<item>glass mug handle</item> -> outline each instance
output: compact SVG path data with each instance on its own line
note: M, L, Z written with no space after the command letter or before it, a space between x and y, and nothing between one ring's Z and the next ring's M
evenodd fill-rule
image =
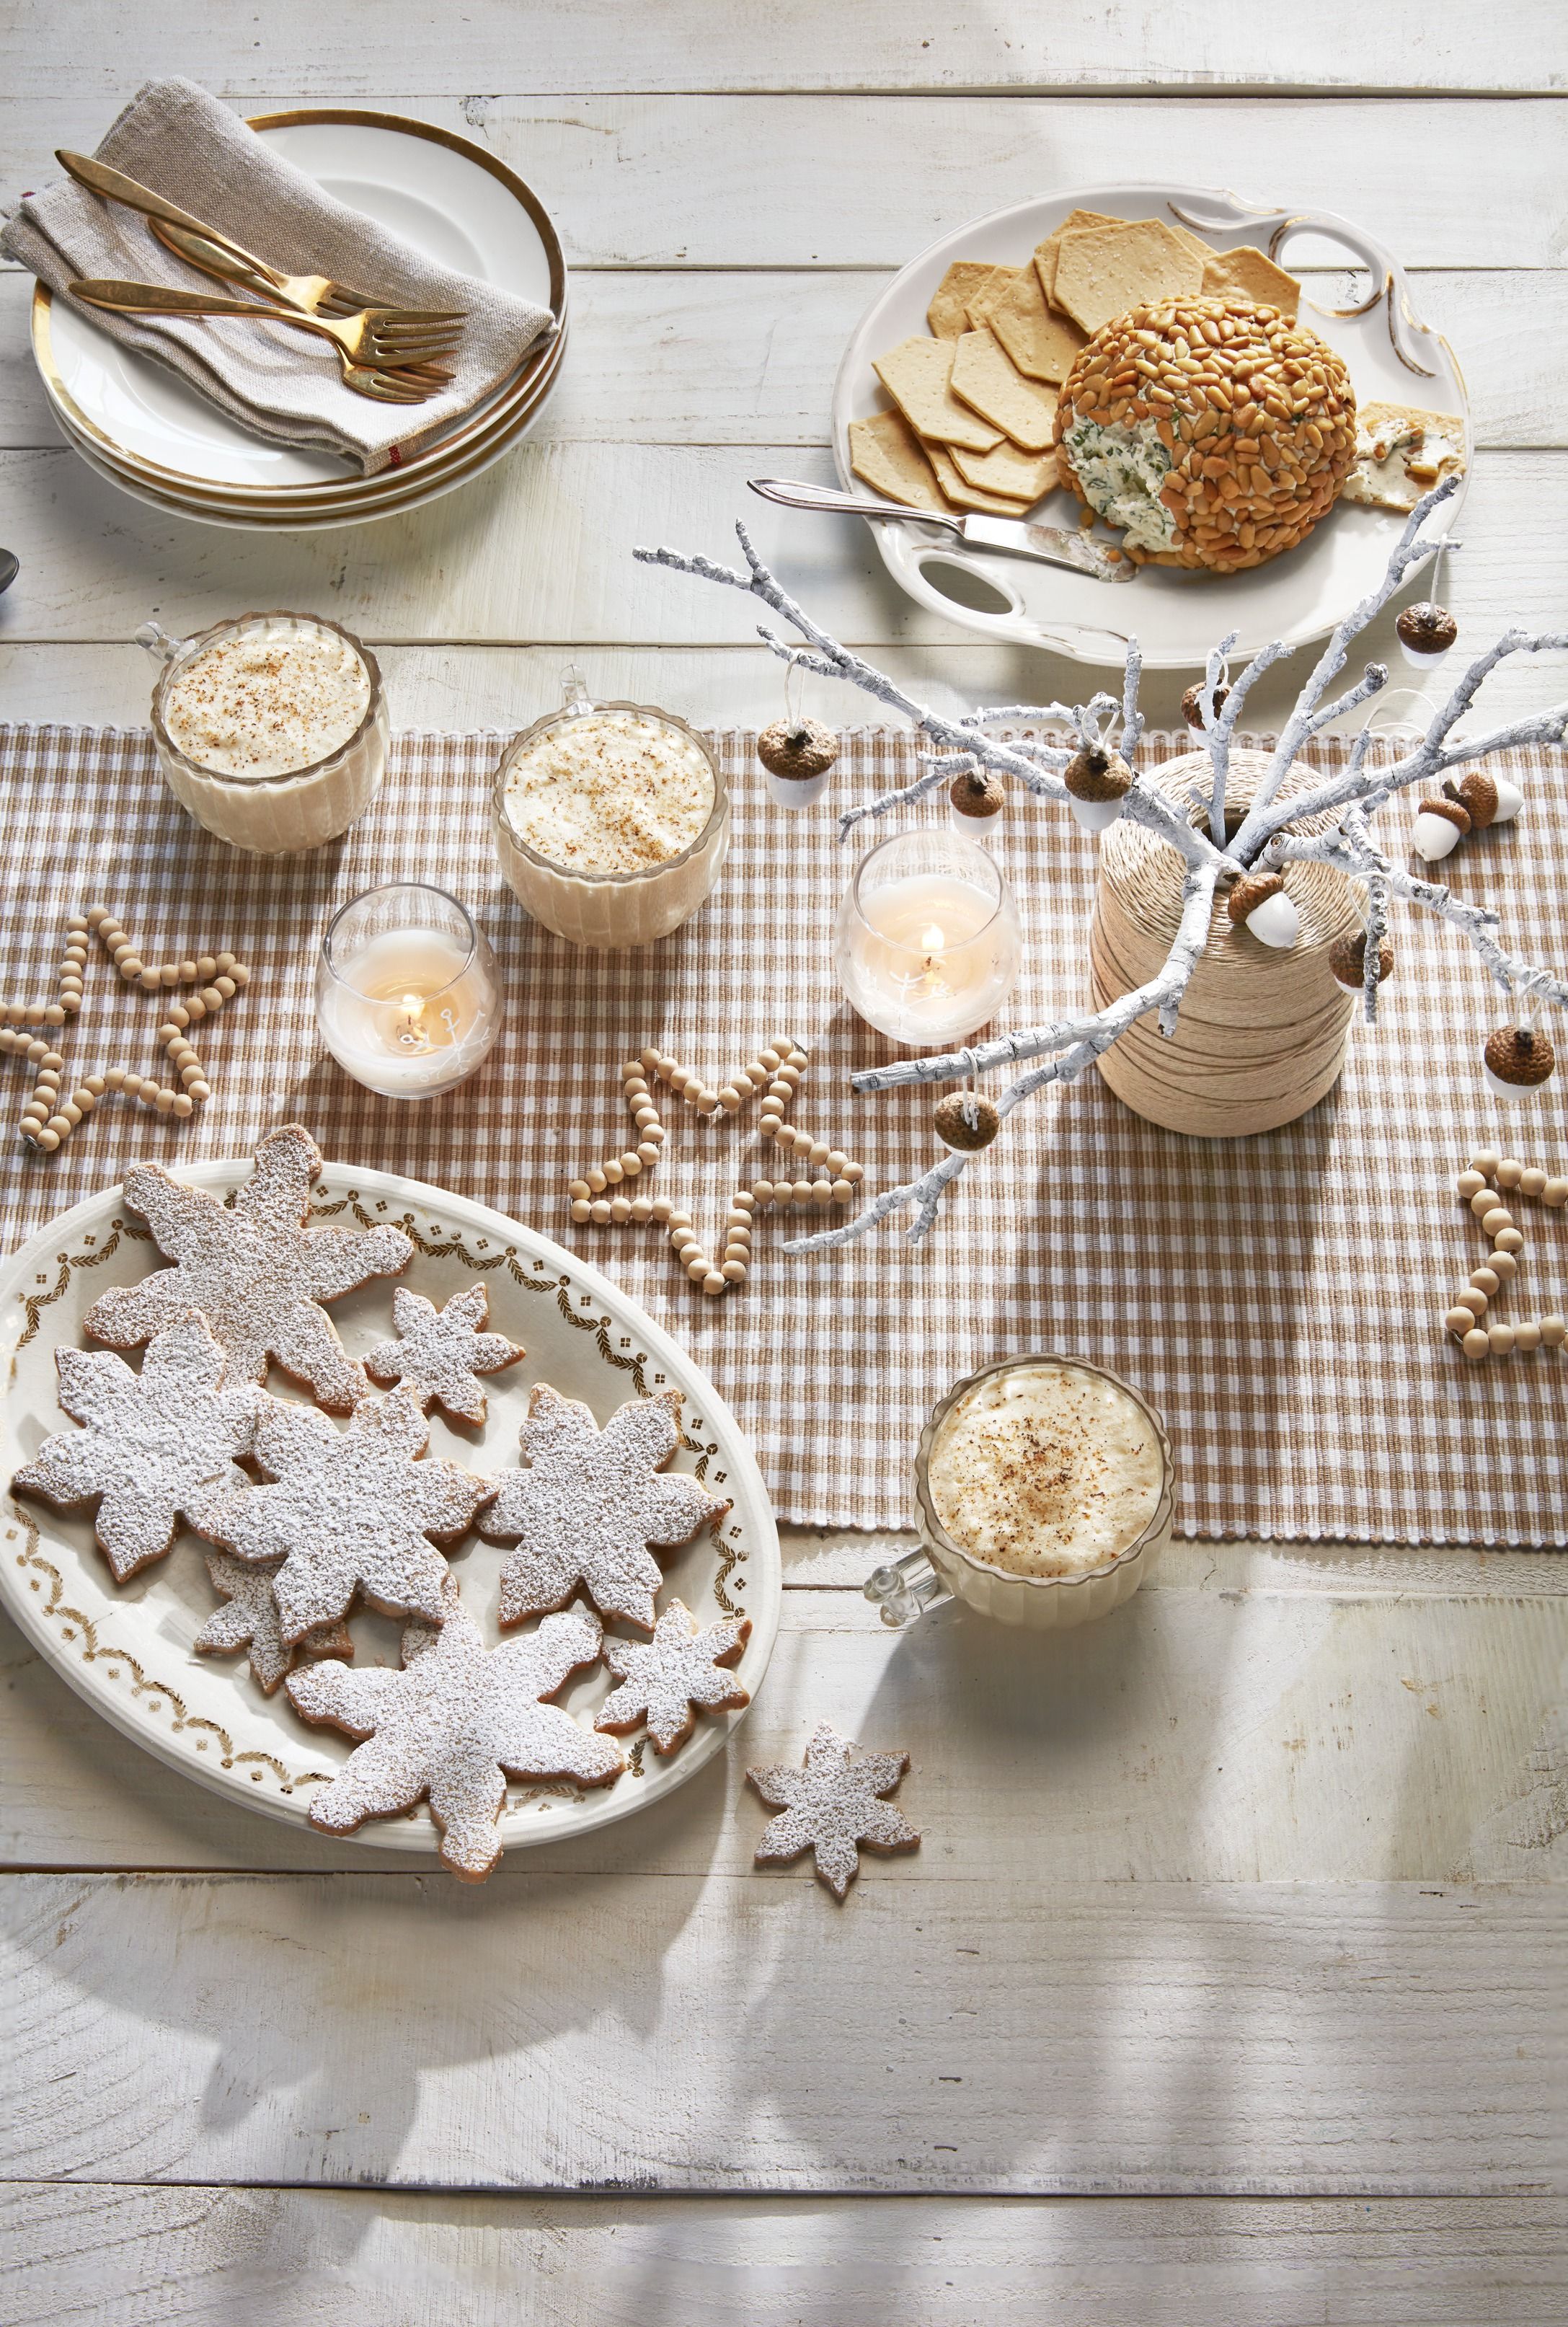
M863 1595L878 1606L882 1623L894 1629L910 1623L923 1613L945 1604L955 1596L937 1571L923 1546L874 1570L863 1585Z
M561 672L562 703L563 711L574 715L583 714L593 709L593 704L583 676L574 665L569 665Z
M166 632L156 620L149 620L139 627L134 634L134 640L161 663L168 664L180 653L187 642Z

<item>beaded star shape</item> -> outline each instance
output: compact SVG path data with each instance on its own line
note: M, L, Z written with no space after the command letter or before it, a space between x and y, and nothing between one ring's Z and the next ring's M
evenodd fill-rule
M430 1428L413 1392L400 1388L383 1397L367 1397L356 1406L344 1431L315 1408L269 1399L256 1431L254 1453L271 1483L211 1498L191 1516L198 1532L248 1561L283 1561L273 1581L284 1642L345 1615L357 1590L385 1613L418 1613L440 1623L448 1570L435 1543L454 1544L466 1531L494 1484L446 1460L424 1458Z
M363 1360L369 1375L378 1383L404 1383L420 1400L426 1411L437 1402L452 1416L482 1425L487 1413L486 1392L477 1377L506 1368L525 1357L525 1350L499 1333L488 1332L489 1291L481 1282L453 1296L439 1310L427 1299L402 1285L395 1289L393 1309L395 1337L378 1345Z
M231 1379L263 1382L270 1359L309 1386L322 1406L346 1413L367 1390L364 1369L348 1358L322 1304L336 1300L378 1276L397 1273L412 1259L413 1245L402 1232L387 1225L363 1231L307 1226L311 1188L322 1167L321 1153L304 1127L290 1124L266 1136L257 1150L253 1176L238 1192L231 1209L207 1191L185 1185L156 1164L136 1166L125 1178L125 1201L147 1220L159 1248L175 1265L99 1296L83 1320L89 1334L119 1348L135 1346L174 1317L193 1310L204 1316L226 1353Z
M224 1381L224 1353L201 1317L186 1313L154 1337L138 1375L116 1355L62 1347L56 1350L60 1405L82 1427L50 1435L12 1483L66 1509L98 1497L97 1538L118 1583L168 1552L176 1524L215 1492L249 1485L236 1459L251 1453L257 1406L255 1388Z
M68 921L66 948L58 976L56 1000L48 1004L0 1003L0 1054L23 1057L35 1070L35 1086L19 1125L22 1136L42 1152L54 1152L111 1090L139 1101L159 1115L187 1118L211 1096L206 1069L188 1038L188 1028L221 1010L248 981L248 968L228 951L154 965L145 965L139 950L102 903ZM179 1079L179 1089L117 1063L88 1073L66 1099L61 1098L64 1030L82 1010L89 938L94 934L126 983L164 998L166 1013L156 1036Z
M611 1639L604 1643L604 1660L619 1682L599 1713L593 1726L610 1734L628 1734L644 1720L657 1753L667 1755L691 1734L697 1711L717 1712L746 1706L751 1697L731 1668L738 1662L751 1628L748 1618L724 1619L703 1629L681 1601L673 1598L659 1616L649 1643Z
M814 1732L802 1767L762 1766L747 1770L747 1778L764 1801L782 1811L766 1826L754 1853L756 1864L787 1864L811 1848L817 1874L841 1902L858 1872L859 1846L889 1854L916 1848L921 1837L895 1806L880 1798L895 1787L909 1765L908 1752L857 1754L856 1745L824 1722Z
M549 1703L573 1672L598 1659L602 1634L596 1618L581 1610L550 1615L530 1634L489 1649L453 1588L440 1631L412 1624L404 1631L402 1671L325 1661L290 1674L286 1687L295 1708L308 1722L336 1726L362 1740L337 1778L313 1796L310 1821L328 1833L353 1833L366 1819L394 1816L425 1798L442 1834L442 1858L462 1880L482 1881L501 1854L498 1825L505 1803L507 1776L596 1787L612 1782L626 1767L620 1747L583 1728L565 1710Z
M478 1520L480 1532L493 1540L516 1542L500 1578L499 1622L508 1628L542 1612L560 1609L583 1587L604 1616L619 1616L651 1633L662 1572L648 1547L670 1548L687 1541L704 1524L714 1526L732 1506L689 1475L665 1471L679 1443L677 1392L625 1403L601 1431L590 1408L541 1382L534 1387L519 1444L529 1468L503 1475L496 1497Z
M664 1230L686 1276L714 1298L746 1280L751 1265L755 1215L767 1208L848 1206L864 1173L861 1164L788 1120L807 1070L807 1053L783 1038L762 1050L727 1082L714 1089L672 1055L649 1047L621 1068L622 1094L637 1131L637 1144L568 1182L568 1196L573 1220L603 1225L655 1222ZM664 1197L654 1199L639 1192L642 1175L653 1173L667 1134L652 1090L657 1084L670 1089L702 1118L738 1115L755 1094L763 1093L757 1127L801 1167L800 1178L759 1179L738 1187L729 1202L722 1251L710 1257L694 1229L691 1213Z

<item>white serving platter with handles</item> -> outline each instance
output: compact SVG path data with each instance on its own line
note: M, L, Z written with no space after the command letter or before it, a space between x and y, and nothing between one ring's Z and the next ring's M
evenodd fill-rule
M1047 648L1092 665L1121 665L1128 634L1136 634L1148 668L1200 670L1209 647L1235 629L1237 662L1276 637L1295 647L1322 638L1380 581L1404 518L1341 502L1300 548L1237 575L1217 576L1145 566L1134 586L1117 590L1067 569L955 546L937 528L916 523L871 523L872 535L893 580L927 610L994 640ZM1372 280L1367 298L1348 310L1318 304L1311 275L1304 281L1301 314L1347 360L1358 402L1392 401L1459 415L1465 422L1467 463L1471 451L1468 401L1459 367L1445 340L1417 317L1404 269L1380 242L1355 224L1327 212L1254 205L1224 190L1162 182L1125 182L1073 189L1000 210L943 238L911 260L872 304L844 353L833 394L833 446L841 482L863 496L869 491L850 471L848 425L887 406L873 360L909 336L927 333L926 308L948 265L963 258L1021 265L1075 208L1182 223L1220 249L1255 244L1289 269L1364 269ZM1046 523L1073 523L1071 494L1049 494L1033 513ZM1444 510L1450 527L1458 519L1465 481Z
M233 1803L304 1829L313 1791L341 1768L355 1742L338 1731L304 1724L281 1689L269 1698L251 1677L246 1658L195 1654L191 1643L216 1604L198 1538L182 1531L169 1554L117 1587L95 1541L90 1513L62 1515L37 1497L9 1494L8 1481L51 1432L76 1427L55 1404L57 1346L90 1346L81 1318L98 1294L164 1263L116 1186L62 1214L0 1267L0 1349L8 1381L0 1419L4 1518L0 1529L0 1597L29 1640L70 1687L132 1742ZM478 1203L394 1174L328 1163L313 1195L313 1219L349 1225L397 1224L415 1240L415 1257L403 1277L378 1279L331 1308L345 1347L359 1355L390 1333L393 1286L403 1283L439 1304L477 1280L490 1288L491 1326L526 1347L525 1360L486 1380L489 1417L480 1432L432 1416L431 1452L487 1474L518 1466L518 1434L532 1384L546 1379L605 1420L626 1399L670 1388L681 1391L684 1443L674 1461L733 1502L720 1524L660 1557L666 1578L658 1606L677 1596L705 1623L725 1613L749 1616L752 1628L737 1673L754 1697L772 1650L782 1596L777 1530L762 1479L736 1421L688 1355L610 1280L546 1238ZM721 1751L742 1711L699 1717L690 1739L664 1758L639 1734L625 1740L630 1767L612 1786L590 1790L512 1783L500 1827L505 1850L558 1841L636 1813L677 1790ZM493 1642L503 1549L471 1535L450 1557L465 1603ZM366 1823L356 1841L434 1860L440 1837L424 1804L404 1816ZM397 1621L362 1612L352 1617L357 1665L398 1663ZM588 1725L614 1682L603 1664L574 1676L555 1701ZM195 1164L175 1176L225 1193L249 1178L249 1161ZM277 1395L300 1396L275 1370L269 1385Z

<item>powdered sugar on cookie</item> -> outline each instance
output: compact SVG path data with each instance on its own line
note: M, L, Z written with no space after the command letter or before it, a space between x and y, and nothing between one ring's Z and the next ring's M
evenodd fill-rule
M704 1629L682 1602L673 1598L658 1618L651 1642L610 1640L604 1643L604 1660L619 1682L594 1721L597 1730L626 1735L644 1720L657 1753L668 1754L691 1734L698 1709L712 1712L743 1707L751 1698L730 1668L739 1660L751 1628L748 1619L724 1619Z
M52 1435L14 1478L14 1486L66 1509L99 1497L95 1532L117 1582L168 1552L177 1521L215 1493L249 1484L235 1460L251 1451L259 1395L250 1384L224 1381L224 1353L201 1317L187 1313L154 1337L138 1376L117 1355L61 1348L56 1351L60 1406L84 1427Z
M415 1624L406 1629L403 1669L355 1669L332 1661L293 1673L287 1680L289 1696L303 1717L363 1739L338 1777L312 1799L311 1823L330 1833L351 1833L368 1819L396 1815L425 1798L442 1834L441 1856L461 1879L482 1881L500 1855L499 1822L506 1797L506 1778L570 1780L585 1788L611 1783L626 1766L620 1748L585 1730L565 1710L546 1703L574 1671L597 1660L602 1635L597 1619L581 1610L549 1616L529 1635L488 1648L452 1586L440 1631Z
M273 1483L213 1498L190 1515L199 1532L248 1561L283 1561L274 1583L285 1642L345 1614L357 1590L387 1613L420 1613L441 1622L447 1564L434 1544L457 1542L494 1487L451 1461L423 1459L430 1430L414 1393L401 1388L382 1397L368 1397L357 1406L345 1430L313 1408L269 1400L256 1430L254 1455Z
M125 1201L146 1219L161 1250L176 1265L101 1295L85 1315L88 1332L120 1348L143 1342L178 1315L199 1310L226 1353L231 1379L262 1383L270 1359L310 1387L322 1406L346 1413L368 1388L362 1369L348 1358L322 1304L340 1298L378 1276L400 1273L413 1257L409 1238L388 1225L365 1231L306 1227L312 1183L322 1169L321 1153L304 1127L290 1124L266 1136L257 1149L253 1178L238 1191L232 1210L207 1192L182 1184L156 1164L137 1166L126 1175Z
M450 1414L475 1425L484 1424L487 1409L486 1392L478 1378L509 1367L527 1353L501 1334L487 1331L490 1301L485 1285L478 1284L452 1297L442 1308L403 1285L394 1291L393 1315L396 1337L379 1344L363 1360L368 1374L379 1383L402 1383L416 1395L426 1410L437 1402Z
M895 1806L880 1799L895 1786L910 1764L907 1752L858 1754L854 1743L824 1722L815 1730L801 1768L774 1765L749 1769L746 1777L764 1800L782 1811L767 1825L753 1854L758 1864L789 1863L809 1848L814 1851L817 1874L841 1901L858 1873L858 1846L890 1854L916 1848L921 1837Z
M655 1596L664 1578L648 1547L673 1547L688 1540L703 1524L714 1525L731 1506L689 1476L663 1471L678 1446L678 1393L626 1403L601 1432L590 1409L543 1383L535 1386L519 1444L530 1468L504 1477L493 1502L480 1521L480 1532L495 1540L518 1542L501 1576L500 1622L507 1627L541 1612L560 1609L583 1586L604 1616L621 1616L651 1632L655 1624Z
M274 1568L251 1565L220 1550L207 1550L204 1556L210 1581L225 1604L215 1610L191 1644L195 1652L230 1656L248 1648L249 1670L266 1695L274 1694L294 1660L295 1646L283 1641L273 1584ZM356 1646L346 1622L313 1630L297 1644L298 1653L313 1656L352 1657Z

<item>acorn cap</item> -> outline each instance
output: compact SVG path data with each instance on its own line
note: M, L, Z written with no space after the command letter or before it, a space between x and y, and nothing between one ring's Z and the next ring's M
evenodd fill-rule
M808 781L827 771L838 755L837 737L817 722L808 719L798 721L777 720L760 734L757 745L759 759L771 774L790 780Z
M1199 701L1205 690L1202 683L1195 683L1185 690L1181 697L1181 706L1184 720L1190 728L1205 733ZM1213 694L1214 715L1218 718L1227 698L1229 690L1218 686Z
M1097 803L1114 801L1124 798L1133 783L1133 772L1123 758L1096 746L1079 750L1064 770L1064 781L1070 795L1081 800Z
M1231 922L1237 927L1244 925L1249 915L1270 898L1283 892L1285 885L1283 876L1278 871L1247 875L1237 881L1228 893L1227 910Z
M934 1124L938 1135L949 1148L966 1151L977 1151L992 1143L1000 1126L1000 1116L994 1102L972 1091L949 1093L938 1102L934 1112Z
M1472 818L1467 807L1458 799L1441 798L1429 798L1419 801L1417 813L1434 815L1452 824L1462 836L1470 833L1472 828Z
M1490 774L1481 770L1473 770L1456 785L1444 785L1445 795L1458 801L1469 812L1473 830L1479 831L1489 828L1495 818L1500 802L1497 783Z
M1442 653L1451 647L1457 637L1457 624L1452 615L1440 604L1430 601L1417 603L1404 610L1396 620L1395 630L1400 641L1420 652Z
M1546 1081L1554 1070L1554 1049L1548 1036L1539 1029L1509 1026L1498 1030L1487 1040L1483 1054L1486 1066L1499 1081L1525 1089L1533 1088Z
M987 820L1001 811L1005 802L1005 788L997 775L977 770L970 770L955 776L948 786L948 799L957 813L976 820Z
M1329 966L1334 977L1346 987L1359 991L1364 987L1367 933L1361 930L1353 936L1341 937L1330 947L1328 958ZM1391 975L1394 960L1394 948L1386 938L1379 943L1377 983L1380 985Z

